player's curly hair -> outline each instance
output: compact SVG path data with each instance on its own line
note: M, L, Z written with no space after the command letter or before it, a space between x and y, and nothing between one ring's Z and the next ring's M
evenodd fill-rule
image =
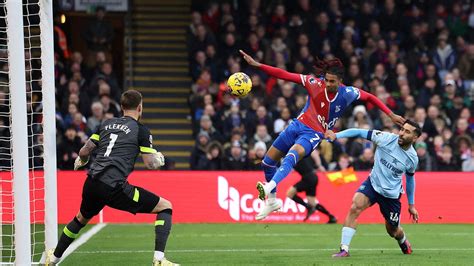
M326 73L333 74L337 76L341 79L343 79L344 75L344 68L343 64L339 58L336 58L328 60L322 60L317 57L316 58L315 63L313 67L314 67L315 74L318 76L322 76L326 74Z

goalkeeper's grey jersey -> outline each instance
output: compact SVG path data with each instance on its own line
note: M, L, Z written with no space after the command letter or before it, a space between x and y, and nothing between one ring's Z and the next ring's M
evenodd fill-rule
M133 170L136 159L139 153L155 153L152 143L152 136L149 129L131 117L125 116L120 118L115 118L104 121L96 133L92 135L90 139L97 145L97 154L95 159L90 168L89 173L93 178L100 178L101 181L109 185L114 186L118 183L124 183L129 175Z

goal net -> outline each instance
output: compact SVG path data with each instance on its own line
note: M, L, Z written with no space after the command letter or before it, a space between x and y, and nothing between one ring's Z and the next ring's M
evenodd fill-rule
M55 247L57 239L56 181L55 106L54 63L52 0L0 0L0 225L1 264L33 265L44 260L45 250Z

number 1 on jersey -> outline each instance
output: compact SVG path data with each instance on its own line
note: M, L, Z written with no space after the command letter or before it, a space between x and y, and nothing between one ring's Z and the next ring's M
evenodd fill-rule
M119 135L115 134L111 133L110 136L110 141L105 153L104 156L107 157L109 156L111 152L116 140L117 140L118 136Z

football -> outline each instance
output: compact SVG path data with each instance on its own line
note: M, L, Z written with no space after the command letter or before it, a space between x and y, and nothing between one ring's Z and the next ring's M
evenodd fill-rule
M246 74L242 72L238 72L233 74L229 77L227 81L227 85L231 94L238 97L245 97L251 90L252 86L252 82L249 76Z

